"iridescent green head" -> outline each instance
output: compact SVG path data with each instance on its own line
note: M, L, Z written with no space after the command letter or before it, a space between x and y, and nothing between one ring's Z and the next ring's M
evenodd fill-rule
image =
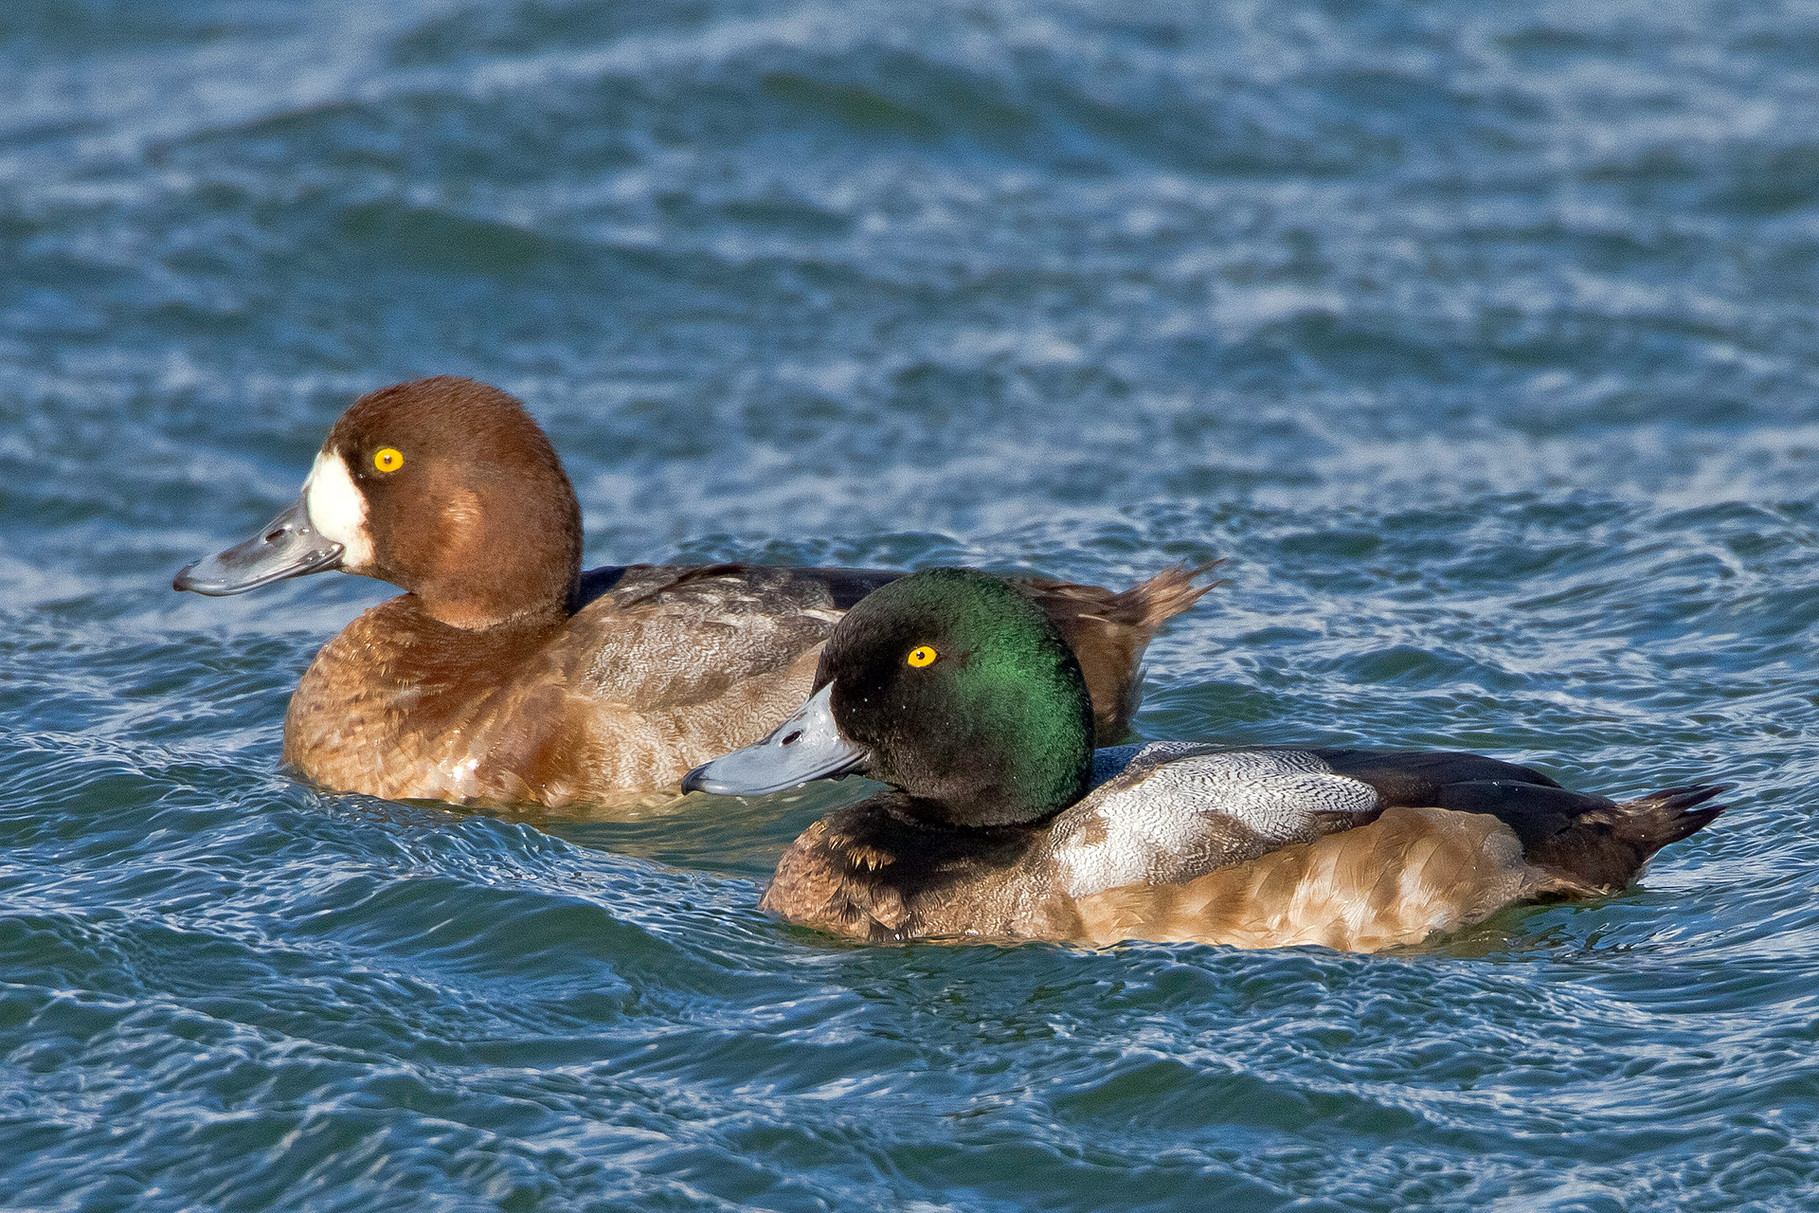
M841 736L866 751L865 773L911 793L926 816L952 824L986 826L1038 821L1076 801L1087 790L1094 722L1090 700L1076 657L1042 611L1003 580L977 571L936 568L892 582L861 601L844 617L822 654L815 687L831 687L830 707Z

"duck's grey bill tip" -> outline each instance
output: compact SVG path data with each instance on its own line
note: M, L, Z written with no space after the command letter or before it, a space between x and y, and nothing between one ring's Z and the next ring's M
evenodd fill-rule
M682 782L682 791L699 791L722 795L757 796L780 791L817 779L847 774L863 766L867 756L865 749L842 736L831 712L831 682L807 701L797 712L758 742L692 769Z
M344 547L319 535L312 529L304 500L299 500L282 512L251 539L219 553L196 561L180 570L172 580L173 589L211 596L235 595L275 581L325 570L338 566Z

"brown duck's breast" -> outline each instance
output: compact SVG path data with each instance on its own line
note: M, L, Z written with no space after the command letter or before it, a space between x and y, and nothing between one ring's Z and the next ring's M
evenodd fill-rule
M1558 877L1531 867L1514 832L1491 815L1437 809L1398 807L1387 810L1373 822L1310 842L1286 846L1254 860L1212 872L1179 885L1123 887L1075 899L1083 941L1103 946L1124 940L1187 941L1253 948L1311 945L1366 952L1419 942L1433 934L1478 922L1507 905L1551 892L1571 892Z
M373 608L354 621L319 652L294 692L287 714L283 758L309 779L330 788L391 798L490 799L498 794L478 770L492 746L482 722L498 700L524 690L513 676L535 660L548 635L533 629L494 629L466 633L428 617L408 594Z

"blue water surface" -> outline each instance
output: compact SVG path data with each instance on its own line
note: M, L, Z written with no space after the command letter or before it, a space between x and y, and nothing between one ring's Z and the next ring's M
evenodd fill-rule
M9 1209L1793 1210L1819 1207L1819 660L1819 13L1810 4L1467 3L743 0L14 0L0 8L0 1122L0 1206ZM1475 748L1617 797L1707 780L1733 784L1729 816L1662 854L1636 891L1598 903L1512 911L1455 938L1384 957L1187 947L853 947L775 924L755 908L775 855L843 790L538 817L318 794L276 768L285 697L317 646L386 588L331 574L220 602L170 592L176 566L249 533L290 500L329 422L362 390L434 372L480 376L524 397L562 450L584 503L590 563L739 559L917 566L961 562L1123 585L1174 560L1225 557L1226 584L1152 648L1147 736Z

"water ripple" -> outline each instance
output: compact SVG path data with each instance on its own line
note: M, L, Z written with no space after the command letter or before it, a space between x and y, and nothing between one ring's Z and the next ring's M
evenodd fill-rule
M1721 5L1368 6L956 0L904 17L887 3L563 0L89 4L36 0L1 13L0 384L0 1207L27 1209L315 1208L1804 1209L1819 1189L1813 970L1819 927L1813 756L1819 265L1812 14ZM770 922L755 905L777 853L851 788L726 804L699 797L607 814L486 813L316 794L275 767L286 694L319 643L383 589L326 577L210 602L166 590L175 566L259 525L291 499L327 424L358 391L431 372L474 374L524 395L563 450L587 513L589 559L984 565L1124 584L1173 560L1224 559L1225 584L1152 647L1148 734L1482 749L1617 796L1712 779L1733 785L1725 819L1663 854L1637 890L1595 903L1512 910L1454 938L1372 959L1301 950L851 947Z

